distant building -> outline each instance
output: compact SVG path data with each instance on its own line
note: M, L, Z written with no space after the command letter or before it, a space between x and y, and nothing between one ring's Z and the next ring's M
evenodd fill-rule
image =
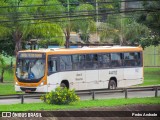
M142 3L143 2L139 1L134 0L136 1L130 0L124 0L124 2L121 2L121 10L124 11L135 9L139 9L143 7L142 4Z

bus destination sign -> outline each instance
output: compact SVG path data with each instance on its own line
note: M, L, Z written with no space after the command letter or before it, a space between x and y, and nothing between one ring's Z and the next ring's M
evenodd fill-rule
M19 53L19 57L22 58L42 58L43 56L43 54L41 53Z

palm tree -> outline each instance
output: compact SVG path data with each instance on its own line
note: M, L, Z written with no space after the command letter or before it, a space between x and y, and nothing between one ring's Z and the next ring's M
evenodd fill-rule
M0 4L3 5L3 9L0 13L1 15L2 13L2 17L0 17L0 21L3 23L0 26L1 29L2 27L4 31L1 34L0 32L0 37L3 38L7 36L12 36L12 38L15 43L15 54L20 50L22 49L22 40L26 39L29 37L27 36L42 37L49 37L53 36L62 35L62 31L59 25L55 24L54 24L45 20L51 15L53 16L49 18L50 19L54 18L52 12L55 11L61 12L62 10L61 6L58 6L57 3L60 3L56 0L37 1L29 0L25 1L21 0L4 0L6 1L1 1ZM53 6L50 5L52 4Z
M75 11L75 14L81 16L77 18L80 19L75 21L76 27L76 28L81 35L81 39L85 41L86 42L88 42L89 36L90 33L94 33L96 30L96 22L94 22L94 17L93 17L95 13L94 13L95 11L93 10L95 10L93 6L90 4L83 4L79 6L78 6Z
M102 29L102 25L103 27L103 31L101 30L100 34L102 37L103 38L108 38L113 39L113 41L115 40L118 44L123 45L132 45L139 44L140 42L140 38L143 37L147 36L151 33L149 33L149 28L142 24L137 23L133 18L131 18L125 17L125 18L121 16L115 16L113 15L108 17L107 23L102 23L104 24L100 25L99 29Z

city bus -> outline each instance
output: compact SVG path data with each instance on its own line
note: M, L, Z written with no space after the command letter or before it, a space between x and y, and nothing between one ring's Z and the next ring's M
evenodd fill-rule
M105 46L101 47L87 47L70 49L60 48L54 48L38 50L29 50L19 51L17 55L16 63L15 78L15 91L34 92L49 92L53 90L58 86L62 87L66 87L69 89L81 90L98 89L114 89L118 88L127 87L143 83L143 50L141 47L121 46Z

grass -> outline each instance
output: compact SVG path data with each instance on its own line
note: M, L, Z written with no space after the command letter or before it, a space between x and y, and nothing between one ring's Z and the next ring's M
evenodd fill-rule
M144 83L140 85L137 86L145 86L156 85L160 85L160 68L144 68ZM13 74L13 70L9 69L6 71L5 70L4 79L4 83L0 83L0 95L9 94L16 94L15 90L14 89L14 85ZM7 87L7 91L6 89Z
M160 85L160 67L158 68L144 68L144 83L139 86L145 86L156 85Z
M4 75L4 83L0 83L0 95L11 94L17 94L14 89L14 79L13 72L14 74L13 69L7 69L9 70L5 70ZM1 72L1 68L0 70Z
M14 78L14 74L13 76L14 72L14 69L12 68L8 68L10 69L5 70L4 75L4 82L13 82ZM0 67L0 71L1 73L1 69Z
M15 92L14 88L14 84L12 83L0 83L0 95L6 95L13 94L17 94L17 92Z
M146 104L148 105L153 104L160 105L160 97L156 98L150 97L152 98L138 98L122 99L124 98L119 99L115 99L99 100L91 100L81 101L74 103L73 103L69 105L52 105L44 103L32 103L20 104L4 105L0 105L0 111L31 111L48 110L75 110L87 108L100 107L104 107L121 106L127 105L142 104Z

